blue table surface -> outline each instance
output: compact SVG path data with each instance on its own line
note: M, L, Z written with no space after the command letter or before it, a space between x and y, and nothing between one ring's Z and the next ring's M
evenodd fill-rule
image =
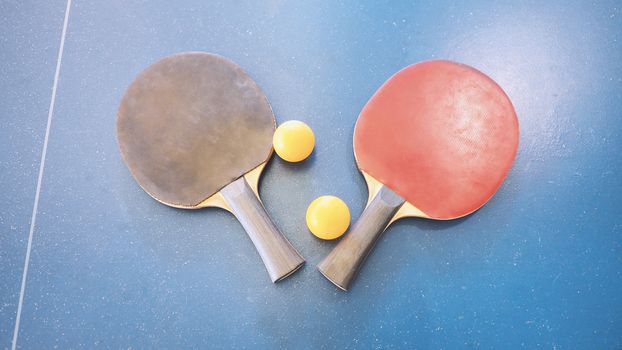
M224 1L49 1L2 1L0 9L0 348L287 348L306 349L431 348L622 349L622 10L620 1L489 1L370 2ZM317 240L305 228L305 207L318 195L331 194L344 198L356 219L366 203L367 189L354 161L351 135L359 111L378 86L397 70L417 61L444 58L467 63L487 73L505 89L516 107L521 129L519 153L507 180L486 207L463 219L447 222L409 219L396 222L381 239L349 293L344 293L325 280L314 267L336 243ZM316 132L317 145L312 157L302 164L288 164L274 156L261 182L262 199L275 222L307 259L306 267L283 282L272 284L242 226L227 212L216 209L186 211L163 206L141 191L120 158L115 136L115 114L122 94L135 75L162 56L193 49L224 55L241 65L266 92L279 122L294 118L306 121Z

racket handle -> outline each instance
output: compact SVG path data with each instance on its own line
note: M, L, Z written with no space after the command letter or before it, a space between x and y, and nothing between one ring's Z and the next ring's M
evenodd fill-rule
M277 282L289 276L304 264L304 259L285 237L279 231L270 218L261 202L249 185L244 177L241 177L225 187L220 191L231 211L242 225L251 239L264 263L272 282Z
M405 200L385 186L381 187L367 206L348 234L344 236L337 245L317 267L324 276L334 284L343 290L347 290L368 255L396 213L403 204Z

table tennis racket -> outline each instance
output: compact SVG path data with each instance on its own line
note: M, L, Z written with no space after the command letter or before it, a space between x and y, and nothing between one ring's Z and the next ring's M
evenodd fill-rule
M502 89L489 77L469 66L452 62L438 60L415 64L401 70L384 83L367 103L360 114L354 130L353 144L356 162L368 185L369 197L365 210L350 231L318 266L323 275L340 288L346 291L358 270L383 232L395 220L406 217L416 217L440 220L454 219L470 214L485 204L497 190L509 171L517 150L519 133L517 117L511 102Z
M259 199L258 182L261 173L272 153L272 138L275 128L275 118L266 97L259 87L239 66L220 56L201 52L186 52L164 58L146 69L132 82L122 99L117 116L117 135L122 157L139 185L152 197L162 203L173 207L191 209L218 207L228 210L236 216L250 237L266 267L273 283L283 279L301 267L304 260L272 222Z

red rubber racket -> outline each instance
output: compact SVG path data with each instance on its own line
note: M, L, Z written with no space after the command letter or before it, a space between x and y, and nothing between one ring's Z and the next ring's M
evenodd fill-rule
M340 288L346 290L377 240L392 222L403 217L416 217L440 220L456 219L474 212L486 203L497 190L508 173L517 152L519 132L517 117L511 102L502 89L490 78L472 67L452 62L438 60L414 64L398 72L385 82L364 107L355 126L354 137L354 150L357 163L367 182L369 193L368 205L350 231L318 266L323 275Z

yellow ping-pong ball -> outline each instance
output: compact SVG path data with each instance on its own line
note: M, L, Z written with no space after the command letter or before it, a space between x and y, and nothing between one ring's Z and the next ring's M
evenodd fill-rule
M309 229L317 238L328 240L336 239L345 233L350 223L350 212L348 206L338 197L328 195L319 197L310 203L306 213L306 221Z
M290 162L299 162L307 158L313 151L315 140L313 132L308 125L300 121L295 120L291 120L281 124L276 130L273 136L273 145L276 152L283 160Z

